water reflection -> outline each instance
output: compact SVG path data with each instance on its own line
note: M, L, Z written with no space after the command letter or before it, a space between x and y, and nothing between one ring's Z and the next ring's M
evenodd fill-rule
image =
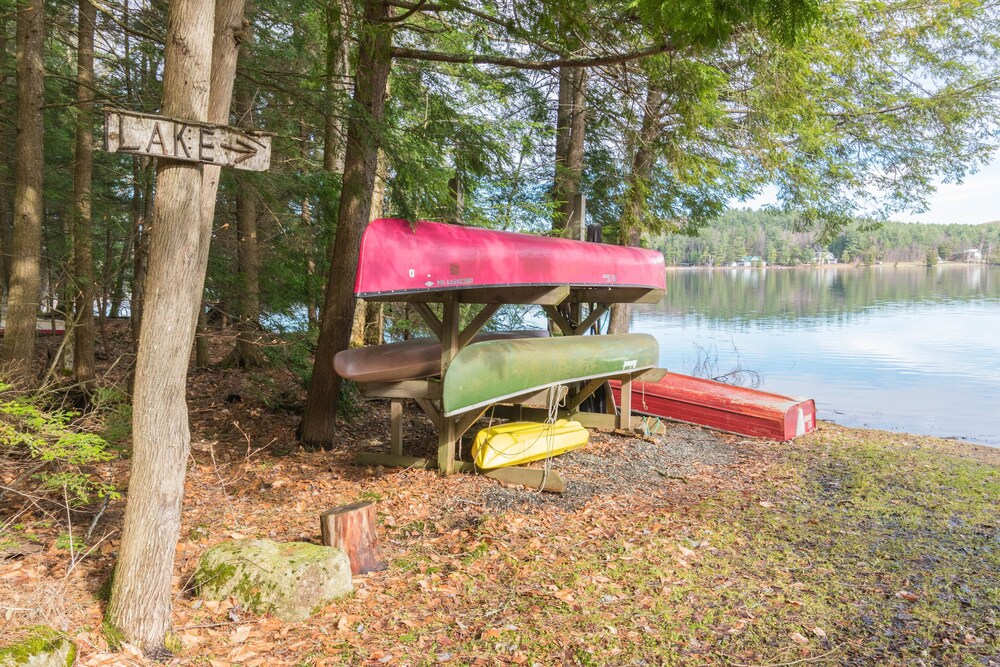
M934 268L885 266L865 268L686 270L668 273L667 297L659 304L637 308L632 330L655 334L661 342L661 363L674 370L688 373L707 353L716 356L720 373L739 365L763 373L765 390L816 398L822 417L848 425L895 429L1000 445L1000 291L1000 267L946 265Z

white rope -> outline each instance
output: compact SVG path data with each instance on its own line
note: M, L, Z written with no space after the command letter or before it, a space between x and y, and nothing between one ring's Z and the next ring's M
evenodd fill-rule
M546 420L547 430L546 455L543 466L543 476L537 492L543 491L547 482L551 469L552 454L555 444L555 430L554 425L558 418L558 414L561 401L560 396L562 393L562 385L556 385L549 388L547 394L547 416Z
M501 451L494 446L489 437L485 438L481 446L490 448L495 454L507 459L515 458L533 448L538 442L538 438L544 437L546 442L546 455L544 465L544 472L541 484L537 490L542 491L546 485L550 471L552 454L555 448L555 430L554 425L558 419L559 409L565 405L565 397L563 397L563 385L556 385L548 388L546 395L547 416L544 423L545 427L539 435L530 442L525 442L520 450L516 451L509 450ZM491 409L487 429L492 428L495 412Z

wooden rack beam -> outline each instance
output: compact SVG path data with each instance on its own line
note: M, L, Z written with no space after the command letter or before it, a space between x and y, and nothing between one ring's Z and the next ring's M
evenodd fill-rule
M442 323L427 303L417 301L412 303L414 310L419 314L433 334L441 341L442 335Z
M500 308L501 304L486 304L483 308L459 335L459 349L462 349L470 343L475 336Z

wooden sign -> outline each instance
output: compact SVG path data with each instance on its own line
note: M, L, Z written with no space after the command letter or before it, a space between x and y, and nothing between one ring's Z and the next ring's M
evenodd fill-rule
M154 115L115 109L105 109L104 150L113 153L118 152L225 166L254 171L266 171L269 166L271 147L270 136L218 125L166 118Z

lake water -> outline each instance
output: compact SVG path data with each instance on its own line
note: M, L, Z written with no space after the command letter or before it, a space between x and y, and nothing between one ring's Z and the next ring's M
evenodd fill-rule
M882 266L858 268L676 270L667 272L667 296L660 304L636 306L631 330L655 335L660 342L661 366L686 374L707 361L720 375L739 366L762 375L761 389L787 395L815 399L820 418L849 426L860 426L947 437L1000 447L1000 267L949 264L931 268Z

